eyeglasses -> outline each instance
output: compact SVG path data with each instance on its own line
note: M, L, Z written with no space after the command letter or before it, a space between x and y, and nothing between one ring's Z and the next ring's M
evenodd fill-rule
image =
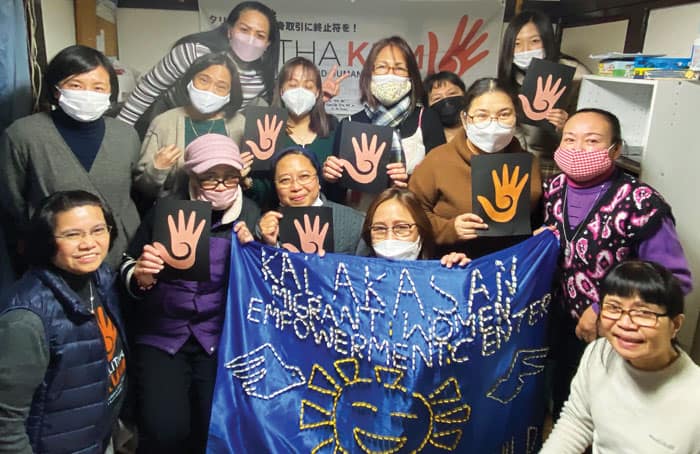
M290 175L285 175L278 179L276 183L279 188L288 188L292 186L295 181L300 185L304 186L312 183L317 176L317 174L313 173L303 173L294 177Z
M515 112L505 112L495 116L491 116L486 113L478 113L474 115L464 114L472 120L472 124L478 129L484 129L488 127L492 122L495 119L500 126L507 128L509 128L513 126L515 122Z
M407 77L409 73L408 69L402 66L394 66L394 67L381 63L374 66L373 70L373 74L378 75L385 75L391 72L396 76Z
M217 189L219 185L223 185L226 189L233 189L238 185L240 180L240 176L227 176L223 179L213 178L205 178L199 180L199 185L201 189L208 190L213 190Z
M93 238L100 239L108 235L111 231L111 226L105 225L100 225L95 227L88 232L80 230L72 230L64 233L60 235L55 235L55 238L77 243L85 240L88 235Z
M603 303L601 310L601 316L610 320L620 320L624 314L627 314L632 322L636 325L642 327L654 327L657 325L659 317L668 316L668 313L657 313L652 311L640 309L631 309L627 310L615 304L609 303Z
M390 229L394 236L398 238L406 238L410 236L413 229L416 225L415 223L399 223L401 224L396 224L391 227L388 227L384 225L371 225L370 230L371 236L379 239L386 238Z

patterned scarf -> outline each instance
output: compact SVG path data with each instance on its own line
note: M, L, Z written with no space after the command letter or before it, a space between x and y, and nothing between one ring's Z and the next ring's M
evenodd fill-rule
M411 111L409 110L411 102L410 92L394 105L388 108L380 104L373 110L365 103L365 111L372 124L380 126L391 126L392 128L396 128L410 115Z

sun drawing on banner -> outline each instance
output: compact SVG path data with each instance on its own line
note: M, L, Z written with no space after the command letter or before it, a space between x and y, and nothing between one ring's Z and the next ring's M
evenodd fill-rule
M308 383L309 395L313 392L314 400L302 399L300 411L300 430L327 430L320 442L312 449L312 453L339 453L358 452L380 454L409 453L420 452L428 445L447 451L456 450L462 436L462 426L470 419L471 407L463 402L459 386L455 377L448 378L427 396L407 390L403 385L404 371L380 366L374 366L374 377L364 378L360 376L359 361L353 357L334 361L335 377L318 364L314 364Z

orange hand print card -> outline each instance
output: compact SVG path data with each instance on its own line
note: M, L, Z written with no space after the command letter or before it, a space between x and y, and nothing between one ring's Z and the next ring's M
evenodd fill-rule
M210 279L209 253L211 213L211 204L207 202L169 199L165 198L158 200L154 210L153 223L153 245L159 252L161 257L165 263L165 268L159 273L159 279L169 280L178 279L197 281L206 281Z
M532 165L532 156L528 153L498 153L496 154L474 156L471 161L472 171L472 202L473 212L481 217L490 228L479 232L479 236L502 236L523 235L531 233L530 217L530 176Z
M547 120L547 114L553 109L563 109L567 104L575 71L574 67L534 58L527 71L519 97L524 115L522 120L526 123L532 124L554 130L554 125Z
M293 252L315 253L321 255L326 252L334 252L334 243L332 219L332 209L328 207L282 207L280 212L284 215L280 221L280 242L284 248Z
M366 193L379 193L389 186L389 178L386 172L386 166L392 162L405 162L403 156L391 158L391 150L393 130L390 126L378 126L359 122L343 121L340 126L335 141L335 154L340 160L343 167L343 173L339 183L344 187Z
M287 122L288 115L285 109L261 107L257 106L249 106L244 110L245 122L244 134L240 148L241 152L251 151L254 158L252 166L252 171L266 171L271 169L273 158L277 152L281 150L281 135L285 133L285 126Z

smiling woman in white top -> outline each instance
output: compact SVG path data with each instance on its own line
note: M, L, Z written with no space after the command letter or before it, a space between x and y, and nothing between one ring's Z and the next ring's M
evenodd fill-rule
M580 453L592 445L593 453L700 453L700 421L694 412L700 407L700 369L678 345L676 337L683 323L683 293L679 282L669 271L657 264L645 261L628 261L617 265L606 277L602 286L603 298L599 318L599 329L602 337L587 347L571 387L571 393L554 428L540 453Z

